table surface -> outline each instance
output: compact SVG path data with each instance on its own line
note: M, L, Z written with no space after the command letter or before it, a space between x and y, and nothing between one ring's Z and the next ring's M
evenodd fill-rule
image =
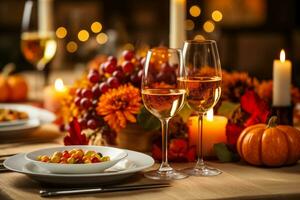
M172 186L168 188L138 191L88 194L68 196L52 197L52 199L107 199L118 200L132 199L130 200L143 199L151 200L154 199L174 200L185 199L300 199L300 163L293 166L278 168L260 168L247 165L243 163L227 163L209 162L210 165L219 168L224 172L220 175L215 177L189 177L189 178L172 182ZM10 153L14 153L30 151L35 149L61 145L61 135L54 125L45 125L38 130L23 137L16 138L11 136L0 137L0 155ZM0 173L0 200L13 199L28 199L32 200L39 199L44 199L38 193L41 188L39 184L22 174L11 172ZM143 182L147 181L141 173L130 178L131 182ZM193 165L193 163L173 163L172 166L177 169L181 169ZM157 163L153 168L159 167Z

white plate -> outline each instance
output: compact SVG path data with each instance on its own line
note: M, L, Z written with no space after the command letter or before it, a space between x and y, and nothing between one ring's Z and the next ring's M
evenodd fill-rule
M4 134L19 133L27 132L39 127L42 124L50 123L54 121L56 117L55 116L54 114L44 109L39 108L28 105L18 104L8 104L0 103L0 108L11 109L13 109L19 111L25 112L29 115L29 119L27 120L18 120L10 123L15 123L14 125L10 126L0 126L0 135ZM17 121L22 121L25 123L17 123Z
M20 120L16 120L10 121L0 122L0 128L10 126L14 126L23 125L27 123L29 119L24 119Z
M43 168L47 170L52 173L66 173L73 174L78 173L76 174L83 173L94 173L101 172L111 167L121 160L127 156L127 152L121 149L117 148L110 147L104 146L92 146L82 145L80 146L66 146L49 148L37 150L29 153L25 154L25 158L39 167ZM74 149L81 149L85 151L92 150L102 154L104 156L110 156L110 161L101 162L97 163L83 164L68 164L50 163L42 162L36 160L38 156L42 155L46 155L50 157L53 153L57 151L61 152L65 150L71 150Z
M126 178L133 175L138 172L150 167L154 164L153 158L145 154L129 150L125 150L128 154L127 158L130 162L134 163L134 167L120 171L114 172L109 172L89 174L54 174L39 168L31 162L25 159L25 154L19 154L11 157L4 161L4 166L9 169L16 172L22 173L37 181L45 183L57 184L66 185L72 185L95 184L104 184L116 182Z

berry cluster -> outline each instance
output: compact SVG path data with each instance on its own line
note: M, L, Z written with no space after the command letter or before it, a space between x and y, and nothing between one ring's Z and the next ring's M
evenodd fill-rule
M117 58L113 56L109 56L106 61L102 63L98 69L90 69L87 75L87 78L89 82L89 86L85 88L76 88L76 96L74 100L75 105L80 111L81 115L78 120L83 130L87 128L94 130L101 126L103 122L101 118L97 116L96 109L98 102L100 96L105 93L109 91L110 89L117 88L121 85L126 83L130 83L136 87L140 87L142 75L143 71L142 70L145 59L144 58L138 59L133 51L124 51L121 58L118 63Z

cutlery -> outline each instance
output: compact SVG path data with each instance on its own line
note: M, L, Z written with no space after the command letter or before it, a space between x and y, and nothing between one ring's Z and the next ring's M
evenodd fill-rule
M3 158L13 156L17 154L15 153L13 154L4 154L0 155L0 158Z
M8 169L4 167L3 163L0 163L0 172L7 172L11 170L8 170Z
M157 183L155 184L129 185L108 187L97 187L81 189L81 188L60 189L46 189L40 190L40 194L42 197L46 197L62 195L77 194L99 193L107 192L124 191L138 190L147 189L152 189L159 188L168 187L172 186L168 183Z

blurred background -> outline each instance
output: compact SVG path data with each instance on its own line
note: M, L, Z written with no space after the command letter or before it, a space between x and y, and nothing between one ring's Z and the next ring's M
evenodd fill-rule
M273 59L279 59L279 51L284 48L288 57L293 63L293 83L300 86L300 70L298 66L300 62L300 13L296 11L300 9L300 2L295 0L287 0L283 1L275 0L187 0L186 13L186 31L188 39L201 38L217 40L220 52L222 67L227 70L243 70L260 79L272 79L272 73ZM57 51L55 57L48 66L49 70L73 69L84 64L99 54L116 54L125 49L133 49L141 54L145 53L148 48L161 45L169 46L169 0L145 0L141 1L133 0L112 0L108 1L102 0L54 0L54 13L55 31L57 39ZM20 37L22 16L25 0L0 0L0 69L10 62L16 63L17 71L36 70L33 66L24 59L20 49Z

